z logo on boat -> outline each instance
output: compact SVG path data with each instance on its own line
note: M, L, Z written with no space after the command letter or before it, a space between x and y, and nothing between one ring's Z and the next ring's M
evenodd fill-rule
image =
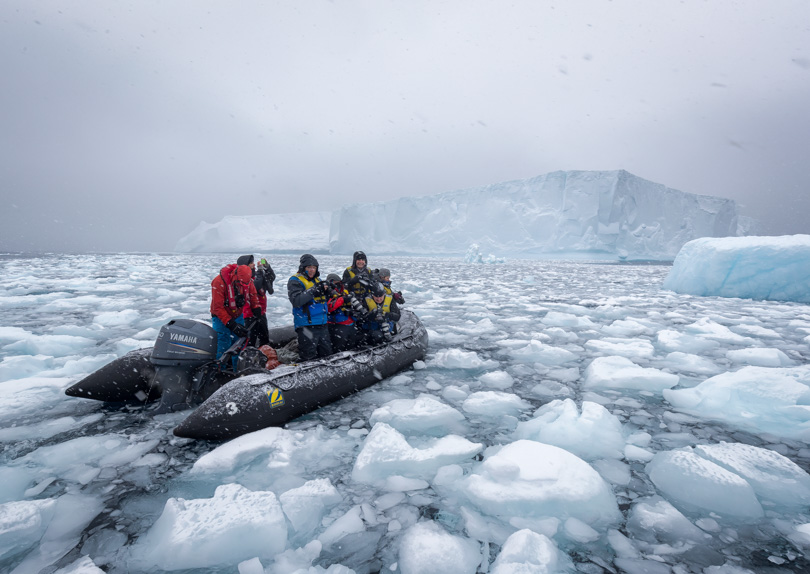
M271 408L279 407L284 405L284 398L282 393L279 389L275 388L271 388L266 391L270 404Z

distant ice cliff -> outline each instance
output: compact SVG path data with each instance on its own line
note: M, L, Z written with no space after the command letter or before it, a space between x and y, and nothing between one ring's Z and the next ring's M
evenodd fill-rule
M277 214L242 216L226 216L221 221L211 224L203 221L190 233L179 240L174 251L190 253L225 252L294 252L327 253L329 249L329 238L330 212L311 212L309 213Z
M395 254L463 256L474 242L484 252L502 256L541 256L673 260L684 243L700 237L722 237L748 233L752 227L751 219L739 217L734 200L684 193L621 171L558 171L533 178L421 197L407 197L379 203L345 205L331 214L331 222L313 226L313 220L330 214L291 214L226 218L215 225L204 223L177 243L176 251L278 251L288 249L295 252L316 251L347 255L358 249L380 254ZM292 220L308 222L304 225L289 224Z

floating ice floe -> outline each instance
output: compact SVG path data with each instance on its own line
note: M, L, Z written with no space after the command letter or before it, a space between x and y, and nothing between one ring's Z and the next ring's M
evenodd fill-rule
M810 440L810 365L804 365L799 367L785 368L772 368L748 366L734 372L723 373L707 379L693 388L681 389L667 389L663 391L664 398L680 411L703 418L720 421L742 428L806 441Z
M559 550L552 540L543 534L539 534L528 529L522 529L510 535L502 546L500 551L492 565L491 574L517 574L526 573L551 574L574 571L573 564L568 556ZM591 528L584 524L585 528Z
M569 517L574 517L594 527L617 522L621 516L611 489L598 473L582 459L561 448L529 440L519 440L499 448L492 447L486 451L484 461L475 468L473 473L458 483L459 488L471 502L485 513L507 519L536 519L544 517L555 517L563 520Z
M0 560L17 553L25 549L41 539L55 512L56 504L56 499L40 499L38 500L26 500L7 502L0 505Z
M744 349L731 350L726 353L726 357L733 363L764 367L789 367L795 365L795 362L788 357L785 353L778 349L772 348L748 348Z
M655 350L652 344L648 341L641 339L632 339L607 338L590 340L585 343L585 347L600 352L610 355L623 356L629 358L651 358L654 354Z
M403 434L421 434L437 436L442 436L460 431L466 428L464 415L454 408L427 394L423 394L414 399L395 399L374 410L369 418L369 424L373 426L379 422L384 422Z
M627 527L628 532L634 540L639 540L652 544L665 544L670 545L670 551L675 551L675 547L680 547L681 551L687 550L694 546L688 542L702 542L712 537L696 526L669 502L659 496L653 496L635 501L628 514Z
M755 343L754 339L737 334L732 331L727 327L712 320L704 317L693 323L684 327L684 331L688 334L692 334L699 337L720 343L724 345L750 345Z
M668 354L659 364L664 367L674 371L697 375L706 375L711 376L719 373L723 370L711 360L694 354L675 351Z
M718 444L695 446L694 450L697 454L742 477L751 485L759 499L766 500L779 506L806 507L810 504L810 475L789 459L772 450L739 443L722 442Z
M540 341L535 339L530 341L526 346L513 350L510 353L513 359L518 362L527 363L540 363L547 366L558 366L578 359L577 355L565 349L545 344Z
M576 404L570 399L552 401L538 409L531 420L518 423L514 436L518 439L528 439L562 448L585 460L593 460L601 458L622 458L625 445L621 422L601 405L587 401L583 401L581 412L577 409Z
M762 517L764 513L753 489L748 482L737 474L723 468L688 448L684 450L658 452L646 468L648 475L657 488L666 498L682 508L692 513L703 512L713 512L725 517L753 519Z
M238 484L226 484L217 487L212 498L187 500L180 498L172 498L167 501L161 515L150 529L137 542L133 552L134 559L143 565L151 565L164 570L176 570L196 568L208 568L231 565L255 557L269 559L284 550L287 544L287 527L282 509L274 493L267 491L253 492Z
M588 317L578 316L573 314L554 311L549 311L541 320L542 324L552 327L558 327L572 329L592 329L597 327Z
M489 264L504 263L505 259L502 257L498 257L493 254L483 255L480 251L479 245L473 242L468 249L464 257L464 262L474 264Z
M690 241L682 246L664 283L664 288L677 292L701 296L714 296L801 302L810 303L810 235L794 235L777 237L706 237Z
M120 311L109 311L100 313L96 315L93 322L104 327L116 327L133 324L140 317L140 313L134 309L127 309Z
M427 521L416 524L408 529L402 537L399 548L399 569L402 574L475 574L482 559L480 545L473 540L449 533L433 521Z
M96 341L86 337L67 335L38 335L28 334L27 336L5 346L5 350L13 352L19 355L43 355L55 357L59 357L78 354L89 347L96 345Z
M430 365L437 367L452 369L476 369L497 368L498 364L497 361L487 360L482 360L474 351L466 351L459 349L443 349L436 353L435 357L429 361Z
M713 445L702 445L657 453L647 467L648 474L658 489L677 505L693 513L711 511L723 517L751 519L763 516L763 501L769 505L805 507L810 503L810 475L790 460L771 450L737 443L721 443Z
M450 435L428 441L419 447L412 447L402 434L387 424L378 421L365 439L362 449L357 456L352 473L352 478L358 482L373 483L384 483L388 477L395 476L424 479L432 478L440 467L450 464L468 461L483 448L481 444L475 443L456 435Z
M310 480L300 487L291 489L281 494L279 498L282 508L290 523L297 534L309 534L319 526L326 510L342 501L342 497L327 478Z
M496 391L481 391L470 394L463 402L462 408L465 412L479 416L492 417L517 416L523 411L531 409L532 405L515 394Z
M33 543L35 547L15 568L14 573L40 572L62 557L77 545L81 539L83 531L104 508L102 500L96 497L78 494L65 494L52 501L27 501L14 507L0 506L0 537L0 553L4 548L8 554ZM15 522L15 517L24 521L20 524ZM6 512L14 513L6 516Z
M615 337L632 337L644 334L651 334L655 331L660 329L660 326L650 327L649 322L633 319L619 319L614 321L609 325L601 327L601 331L607 335Z
M515 381L513 377L508 373L504 371L493 371L480 376L478 380L486 386L497 389L502 390L512 387Z
M670 389L679 383L679 376L651 368L645 368L637 365L625 357L610 356L595 358L585 370L584 379L584 386L592 388L619 388L645 390L655 392L660 392L664 389Z
M656 346L666 351L675 352L681 352L693 354L698 354L710 352L721 347L720 343L714 340L679 332L674 330L665 329L657 333L656 338Z

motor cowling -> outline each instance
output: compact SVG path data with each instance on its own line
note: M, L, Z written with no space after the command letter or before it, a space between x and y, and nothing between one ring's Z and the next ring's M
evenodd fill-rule
M188 408L191 391L195 383L195 376L200 376L197 369L215 360L217 348L217 334L213 328L203 323L185 319L175 319L163 326L158 335L150 360L156 367L155 382L160 389L160 403L156 411L158 413L171 412Z
M164 325L159 332L151 357L151 362L156 365L167 366L199 366L208 362L215 360L217 348L217 333L211 326L197 321L185 319L175 319Z

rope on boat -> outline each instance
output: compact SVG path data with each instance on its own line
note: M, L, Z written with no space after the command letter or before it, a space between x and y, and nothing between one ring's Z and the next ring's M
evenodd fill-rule
M417 336L422 334L424 327L412 333L394 341L367 348L359 352L345 352L325 358L315 364L305 365L300 365L291 373L280 374L276 377L259 381L252 382L248 385L263 387L271 385L285 391L297 387L302 374L312 369L319 369L325 367L340 368L352 362L362 365L370 363L374 357L378 357L382 355L391 347L398 349L396 345L400 344L409 350L418 346Z

